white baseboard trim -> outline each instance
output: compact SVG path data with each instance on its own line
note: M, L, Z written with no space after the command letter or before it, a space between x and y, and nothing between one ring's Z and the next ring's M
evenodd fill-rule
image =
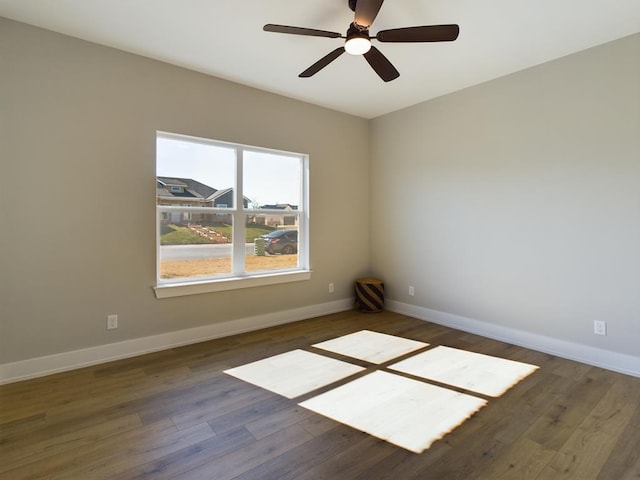
M0 385L48 375L167 349L261 329L353 309L353 298L214 324L109 344L24 360L0 365ZM385 306L388 310L475 334L603 368L640 378L640 358L522 331L444 312L386 299Z
M640 378L640 357L628 355L540 335L490 323L457 315L408 304L391 300L386 300L385 305L388 310L449 327L542 352Z
M4 364L0 364L0 385L48 375L167 349L265 328L353 309L354 299L345 299L332 302L245 318L161 334L61 353Z

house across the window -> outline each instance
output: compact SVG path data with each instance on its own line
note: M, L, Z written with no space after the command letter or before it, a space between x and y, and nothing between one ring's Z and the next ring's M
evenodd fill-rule
M227 188L218 190L203 183L190 178L179 178L157 177L157 185L156 196L158 205L184 205L187 199L189 206L218 207L223 208L233 204L233 188ZM249 200L246 198L243 199L244 208L248 206Z
M298 206L289 204L276 204L274 205L264 205L259 208L266 210L282 210L283 214L273 213L260 216L256 219L256 223L274 226L280 225L284 225L288 226L297 225L297 215L287 215L287 212L298 210Z

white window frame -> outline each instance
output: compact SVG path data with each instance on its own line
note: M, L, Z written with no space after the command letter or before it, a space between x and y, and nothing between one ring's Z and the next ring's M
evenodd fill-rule
M235 183L233 187L234 207L191 207L156 205L156 283L154 290L157 298L162 298L222 291L307 280L311 277L309 262L309 159L307 154L281 151L166 132L158 131L156 137L192 142L234 149L236 153L235 174ZM301 162L300 203L297 209L286 214L298 216L298 266L293 268L256 272L246 272L244 263L245 255L245 231L246 217L251 215L282 214L281 210L245 208L243 202L243 152L265 153L299 158ZM227 275L219 275L195 279L160 279L161 251L160 226L163 213L198 213L229 214L233 217L232 238L232 272ZM234 254L241 251L240 255Z

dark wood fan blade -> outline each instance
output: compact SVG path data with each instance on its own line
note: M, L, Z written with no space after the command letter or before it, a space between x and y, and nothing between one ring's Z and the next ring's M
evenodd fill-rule
M339 47L312 65L306 70L299 74L299 77L303 78L307 78L312 76L318 72L336 59L345 52L344 47Z
M288 34L301 35L323 37L333 38L337 38L342 37L340 33L333 32L321 30L312 29L300 27L289 26L270 24L266 24L263 28L264 31L271 32Z
M399 77L399 73L386 57L376 48L373 45L370 50L363 55L373 69L380 77L383 81L388 82Z
M355 11L355 22L359 25L367 28L372 25L381 7L384 0L357 0Z
M381 42L435 42L452 41L456 40L459 34L459 26L455 24L449 25L436 25L401 28L379 31L375 38Z

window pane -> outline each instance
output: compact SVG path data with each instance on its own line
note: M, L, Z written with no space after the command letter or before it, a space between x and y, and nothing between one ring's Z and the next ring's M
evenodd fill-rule
M205 143L158 136L157 143L156 181L157 185L156 195L158 205L201 206L199 207L233 207L233 189L235 177L235 149Z
M298 231L296 227L280 228L271 227L266 224L269 215L247 215L246 231L247 235L247 248L245 260L245 267L247 272L267 271L293 269L298 267Z
M227 214L207 214L183 212L162 212L160 224L160 279L191 279L196 280L202 277L227 276L232 272L231 254L232 250L231 233L232 228L230 219L224 218L226 223L216 221L222 217L227 217Z
M244 155L243 170L243 191L245 199L249 200L249 208L278 208L292 210L297 210L300 204L301 186L301 175L302 169L300 157L294 157L269 153L246 151Z

